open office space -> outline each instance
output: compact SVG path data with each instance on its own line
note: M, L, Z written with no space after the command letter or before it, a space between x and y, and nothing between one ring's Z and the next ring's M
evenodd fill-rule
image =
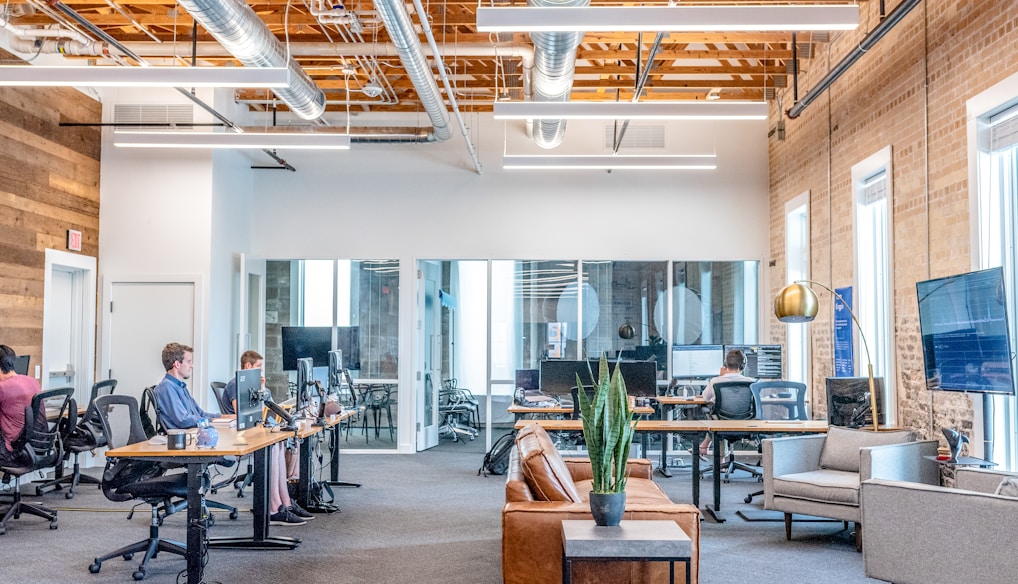
M366 486L336 493L341 514L315 517L300 548L288 552L308 581L325 581L308 555L343 558L351 573L368 578L373 568L355 562L386 546L357 508L387 515L383 529L403 533L405 549L445 559L415 568L414 581L498 581L502 574L502 477L474 478L482 448L508 428L517 370L539 369L542 359L579 359L608 350L638 357L664 355L661 378L672 378L673 345L782 345L782 378L806 382L809 417L827 420L826 378L848 373L840 335L854 336L854 376L866 376L867 359L859 329L867 341L886 424L944 444L942 429L956 429L972 440L963 454L988 459L1006 472L1018 469L1018 399L1006 395L929 390L916 284L1002 265L1001 299L1015 328L1016 151L1018 5L1001 0L815 2L859 6L859 27L839 32L673 33L646 84L647 101L766 101L767 119L633 120L622 153L709 157L711 169L513 169L514 156L611 154L622 121L569 119L556 148L538 148L546 130L519 119L494 119L491 102L505 89L506 101L530 101L531 36L477 31L473 3L442 3L447 29L428 6L462 116L464 134L451 108L441 128L414 72L380 43L339 42L353 70L328 73L312 51L326 44L311 33L323 3L290 21L294 55L328 93L328 131L352 129L350 150L132 148L116 146L114 123L185 127L223 121L173 89L0 87L0 342L28 356L44 388L72 385L81 404L94 381L115 377L122 393L136 396L163 376L158 351L168 341L195 347L191 390L202 407L216 409L209 383L229 379L247 347L265 354L267 385L285 398L284 327L325 327L346 354L352 382L386 388L367 421L344 440L343 472ZM871 560L867 537L918 563L934 553L899 533L888 539L879 519L867 526L861 555L836 523L794 523L789 543L780 522L755 524L749 537L734 518L699 528L695 580L724 582L741 558L729 546L765 546L793 570L748 581L820 581L814 567L832 560L843 582L863 582ZM3 537L4 563L41 581L122 581L131 575L112 561L90 576L87 563L113 545L84 542L86 528L133 541L145 527L105 512L82 521L57 492L42 499L61 510L58 531L27 515L12 522ZM654 49L650 33L637 52L637 33L589 32L579 51L572 101L631 101L637 63ZM154 65L190 63L190 36L167 56L177 25L146 3L119 3L125 14L58 2ZM270 89L196 88L195 96L240 127L307 126L291 103L274 110ZM54 65L60 58L48 31L54 14L32 1L3 17L8 52ZM478 399L480 436L466 446L441 413L438 388L450 377ZM819 313L811 324L785 324L773 318L772 299L792 280L818 281ZM950 530L961 540L981 540L1015 515L1015 503L993 497ZM206 573L223 582L242 579L224 572L273 556L212 549ZM397 33L385 1L336 25ZM941 581L1002 581L995 553ZM690 472L652 478L674 504L691 504ZM834 298L824 287L851 293L859 327L835 323ZM214 65L230 60L211 36L198 36L199 64ZM170 583L184 563L161 555L148 579ZM23 565L34 549L61 548L61 565ZM270 28L282 40L285 2L268 2ZM117 508L89 486L73 506ZM762 485L733 479L729 505ZM223 517L212 530L251 532L243 513L235 527ZM713 57L723 76L683 61ZM403 477L421 477L420 493L397 490ZM997 388L1007 363L979 373ZM891 19L893 25L860 52L867 34ZM69 251L70 231L81 233L80 251ZM183 513L166 519L182 538ZM104 463L99 455L85 458L96 475ZM183 1L174 14L199 10ZM345 529L363 538L344 543Z

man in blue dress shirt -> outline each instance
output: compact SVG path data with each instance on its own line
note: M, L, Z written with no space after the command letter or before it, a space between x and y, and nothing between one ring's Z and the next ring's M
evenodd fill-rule
M207 412L200 407L188 390L186 382L191 376L193 368L193 349L189 346L178 343L168 343L162 351L162 362L167 374L155 388L154 393L161 421L167 429L185 429L197 427L201 418L219 418L220 414Z

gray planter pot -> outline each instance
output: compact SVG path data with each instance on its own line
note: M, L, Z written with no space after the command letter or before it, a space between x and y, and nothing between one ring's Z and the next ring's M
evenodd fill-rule
M591 492L589 495L589 502L594 521L597 526L618 526L624 514L626 498L626 493L610 493L604 494Z

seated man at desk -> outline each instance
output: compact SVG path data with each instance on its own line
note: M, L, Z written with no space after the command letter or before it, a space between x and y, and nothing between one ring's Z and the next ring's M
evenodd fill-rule
M288 472L290 468L296 468L298 461L290 448L286 448L282 442L270 446L269 461L269 499L270 509L274 511L270 517L270 523L274 525L299 525L314 517L311 513L305 510L290 499L287 483L288 475L296 474L296 470ZM228 413L237 414L237 387L236 376L227 382L223 392L223 405L233 409ZM263 369L264 361L260 354L252 350L247 350L240 357L241 369ZM265 379L263 374L262 386L264 390Z
M25 425L25 408L30 405L34 396L42 391L40 385L34 378L16 373L15 368L16 355L13 349L6 345L0 345L0 437L0 465L6 465L14 463L17 456L12 442L20 436Z
M202 409L188 391L186 380L190 378L193 367L193 349L189 346L177 343L168 343L162 351L162 362L166 372L164 379L155 387L154 394L162 423L169 429L180 429L195 428L202 418L219 418L220 414L209 413ZM283 470L283 487L280 493L277 481L270 479L270 504L276 511L270 515L270 525L302 525L307 522L295 514L291 505L283 505L283 497L290 500L285 484L285 464ZM280 468L279 464L270 464L270 474L273 468ZM234 414L224 414L223 417L234 417ZM273 493L277 496L274 500Z
M711 378L701 395L710 407L716 400L714 386L715 382L743 381L755 383L756 379L742 375L747 363L746 355L740 349L731 349L726 354L718 376ZM707 435L701 443L699 449L699 454L704 457L708 454L711 443L710 435Z

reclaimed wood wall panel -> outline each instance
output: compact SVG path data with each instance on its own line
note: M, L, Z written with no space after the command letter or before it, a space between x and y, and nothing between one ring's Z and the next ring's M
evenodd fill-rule
M66 231L71 228L82 232L82 254L98 257L99 189L101 130L100 126L72 127L60 126L60 122L101 123L101 104L77 90L57 88L0 88L0 343L9 345L19 354L30 354L32 366L42 363L43 293L45 277L45 248L66 250ZM1 51L0 56L10 58Z

